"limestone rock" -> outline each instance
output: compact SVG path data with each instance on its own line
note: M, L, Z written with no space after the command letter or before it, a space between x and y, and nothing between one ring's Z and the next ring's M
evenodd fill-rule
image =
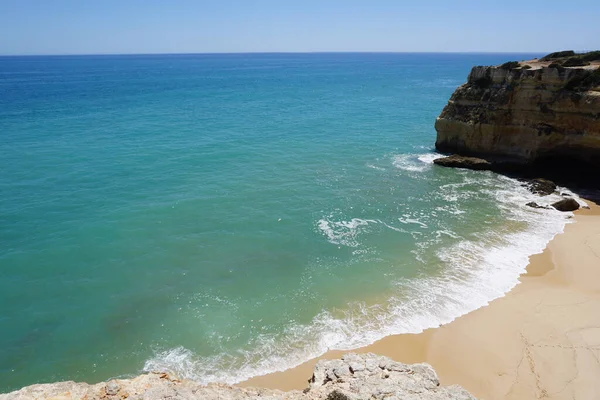
M553 182L549 180L545 179L537 178L539 179L534 179L530 181L525 185L532 193L537 194L544 196L549 195L555 192L558 186Z
M571 198L566 198L551 204L553 205L551 206L560 211L566 212L569 211L574 211L580 208L579 204L575 199Z
M93 385L83 383L67 382L33 385L8 394L0 395L0 400L55 399L71 399L104 400L109 399L150 400L157 399L248 400L252 399L271 400L353 400L382 399L431 400L473 400L473 396L459 386L441 386L434 370L427 364L408 365L394 361L388 358L370 354L359 355L350 353L343 356L341 360L321 360L316 364L309 388L304 391L283 392L274 390L250 388L241 388L218 384L204 386L188 380L179 380L167 374L161 373L151 373L131 379L119 379Z
M435 123L437 134L436 147L439 151L488 158L499 157L509 157L529 171L533 167L544 172L549 168L561 173L568 169L573 177L600 167L600 62L594 61L591 65L577 68L550 67L547 63L540 63L531 69L511 69L489 66L479 66L473 68L465 84L456 89ZM582 164L590 168L581 168Z
M109 382L106 385L105 391L108 396L112 396L117 395L118 391L119 393L120 388L119 384L115 381L114 380Z
M462 168L476 170L492 170L492 163L484 159L473 157L469 157L457 155L451 155L451 156L439 158L434 160L434 164L446 167Z
M527 206L538 209L550 209L550 207L540 205L535 202L530 202L525 204L527 205Z
M439 398L466 399L474 399L471 395L459 386L441 387L435 371L428 364L421 364L409 365L397 362L390 359L372 354L361 355L349 353L343 356L341 360L331 361L320 360L315 367L313 376L310 381L310 389L307 394L315 399L326 393L335 393L334 399L395 399L435 399ZM334 372L340 369L349 372L339 376Z

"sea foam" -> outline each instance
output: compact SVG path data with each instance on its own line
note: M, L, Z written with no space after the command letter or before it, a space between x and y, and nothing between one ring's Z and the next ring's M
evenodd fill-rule
M438 153L429 152L431 153L417 154L402 154L393 156L392 160L392 164L397 168L407 171L414 172L420 172L424 171L430 167L434 160L439 158L444 156Z
M430 237L416 236L422 239L415 252L415 262L419 261L429 249L428 245L446 236L455 239L454 244L437 249L435 255L444 268L440 274L416 278L398 278L394 283L395 291L391 293L387 302L373 305L357 302L349 304L346 310L333 314L324 309L308 324L290 323L280 335L261 335L252 345L236 354L223 353L209 357L199 357L189 350L181 347L160 351L143 365L145 371L158 370L175 372L178 376L205 383L216 382L236 383L255 376L288 369L331 350L349 350L364 346L391 334L415 333L450 322L458 317L483 306L511 290L518 282L519 275L524 273L531 255L542 252L548 242L570 222L571 213L536 209L525 206L530 200L546 205L558 199L557 195L542 197L532 194L518 180L489 173L465 172L463 182L441 186L439 195L447 200L447 205L432 210L433 218L439 213L461 216L467 211L458 207L457 199L474 195L473 190L464 189L470 185L479 185L483 194L490 196L495 200L507 224L523 225L524 229L492 228L474 235L466 235L446 229L437 229ZM317 230L333 245L358 247L362 234L368 233L369 226L381 224L404 233L409 232L379 220L355 218L347 220L336 219L331 215L316 221ZM395 157L393 164L399 168L412 172L430 168L435 155ZM402 225L414 225L416 229L427 227L426 223L409 213L397 218Z

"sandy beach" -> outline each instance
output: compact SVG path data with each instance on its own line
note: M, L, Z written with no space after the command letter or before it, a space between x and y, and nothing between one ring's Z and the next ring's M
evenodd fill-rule
M459 384L480 399L591 399L600 397L600 207L588 201L590 208L576 211L575 222L567 225L564 233L556 236L549 244L543 253L532 256L526 273L520 277L520 284L505 296L442 327L428 330L420 334L391 336L354 352L371 352L387 356L405 363L427 362L435 368L443 384ZM286 390L305 388L317 358L290 370L251 379L240 386L256 386ZM320 358L336 358L345 352L332 351Z

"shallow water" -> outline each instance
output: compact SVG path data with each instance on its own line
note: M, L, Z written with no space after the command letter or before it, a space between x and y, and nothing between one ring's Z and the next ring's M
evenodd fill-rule
M446 322L503 294L515 284L531 253L538 252L568 221L562 213L524 208L533 196L512 179L485 172L444 169L433 165L434 122L454 89L464 81L472 65L491 64L534 56L519 54L244 54L228 55L0 57L0 295L0 392L37 382L69 379L95 381L152 369L168 369L201 382L220 381L235 382L251 376L292 366L329 349L347 349L366 344L390 333L415 332Z

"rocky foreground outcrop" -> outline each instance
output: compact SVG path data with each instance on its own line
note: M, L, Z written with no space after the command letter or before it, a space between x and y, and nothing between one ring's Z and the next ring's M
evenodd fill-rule
M596 53L585 55L574 56L565 52L539 60L507 63L500 66L478 66L473 68L466 83L457 89L435 123L437 133L436 148L441 152L480 157L494 163L493 167L486 169L506 169L514 171L540 170L553 169L562 172L574 173L593 170L598 171L600 167L600 54Z
M0 400L43 399L65 400L70 399L105 400L130 399L190 399L219 400L245 400L252 399L273 400L277 399L298 400L321 399L325 400L392 399L423 400L446 399L460 400L475 399L471 395L459 386L441 386L434 370L427 364L408 365L396 362L388 358L371 354L347 354L340 360L322 360L317 363L308 387L303 391L284 392L265 389L241 388L217 384L206 386L187 380L180 380L166 373L152 373L139 376L133 379L117 379L93 385L83 383L67 382L33 385L8 394L0 395Z

